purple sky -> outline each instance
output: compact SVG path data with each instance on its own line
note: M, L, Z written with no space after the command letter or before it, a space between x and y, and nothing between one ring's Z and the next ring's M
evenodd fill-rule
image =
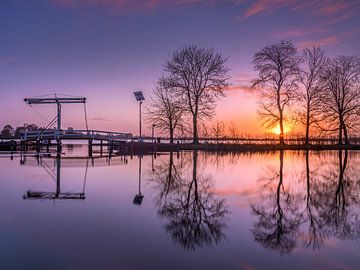
M255 97L243 90L254 75L251 60L255 52L264 46L282 39L291 39L300 49L320 44L329 56L341 54L358 54L360 41L360 1L311 0L307 1L263 0L252 1L240 0L217 1L187 0L30 0L5 0L1 2L0 17L0 88L1 92L0 107L0 127L9 122L15 126L33 122L43 126L55 116L55 106L35 106L31 108L22 101L26 97L58 93L88 97L89 128L129 132L138 132L138 108L131 91L142 89L147 97L161 73L165 62L174 49L188 43L209 47L229 57L232 79L232 86L227 95L218 105L217 119L238 124L242 132L261 133L260 121L257 117ZM80 105L64 106L63 129L70 125L78 129L84 128L83 109Z

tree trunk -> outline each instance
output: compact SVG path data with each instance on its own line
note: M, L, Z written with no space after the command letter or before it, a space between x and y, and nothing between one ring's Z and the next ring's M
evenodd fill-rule
M197 118L197 116L195 113L193 116L193 144L197 144L199 143L198 136Z
M283 112L284 111L280 110L280 137L279 135L280 139L280 144L283 144L281 145L285 144L284 139L284 134L283 119Z
M309 139L310 123L310 113L309 109L310 105L308 101L307 108L306 123L306 131L305 144L308 145L309 145Z
M173 143L173 139L174 129L172 128L171 127L169 131L170 133L170 143L172 144Z
M342 121L340 120L339 126L339 130L338 143L340 145L342 145Z
M348 145L349 144L348 135L347 129L345 124L344 123L343 121L343 128L344 134L345 144Z

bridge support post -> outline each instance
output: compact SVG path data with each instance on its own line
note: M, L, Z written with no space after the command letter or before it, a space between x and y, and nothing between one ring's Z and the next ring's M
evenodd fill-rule
M111 156L113 152L113 140L109 141L109 155Z
M49 139L47 140L46 151L49 152L49 148L51 143L51 140Z
M36 140L36 151L38 154L41 150L41 144L40 140Z
M61 153L62 149L61 140L59 139L57 139L57 152L58 154Z

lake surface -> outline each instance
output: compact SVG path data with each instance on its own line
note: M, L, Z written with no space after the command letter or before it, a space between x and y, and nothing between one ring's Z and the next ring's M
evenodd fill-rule
M0 155L0 176L0 269L105 269L114 270L155 269L359 269L360 263L360 152L345 151L313 152L299 152L291 151L264 153L218 154L199 152L186 152L127 157L122 156L85 158L86 146L67 146L61 156L40 156Z

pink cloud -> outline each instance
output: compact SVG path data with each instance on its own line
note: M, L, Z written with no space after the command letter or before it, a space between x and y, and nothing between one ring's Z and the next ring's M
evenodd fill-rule
M249 86L251 85L231 85L229 86L224 90L229 91L242 91L249 92L251 87Z
M344 1L340 2L336 0L322 0L324 1L312 0L305 1L299 0L257 0L244 11L241 17L242 19L246 19L262 13L270 12L274 12L281 8L287 8L291 11L310 11L310 13L324 15L332 15L346 12L350 11L355 5L359 5L359 2L355 0Z
M323 37L319 39L310 40L306 40L298 42L297 45L299 49L311 48L313 46L319 46L324 47L342 42L342 41L360 33L360 27L358 27L352 30L343 32L333 35Z
M326 47L327 46L335 44L340 42L340 36L338 35L331 35L333 36L329 36L322 38L314 40L307 40L298 42L297 45L299 49L303 49L310 48L314 46Z
M336 2L326 1L324 2L329 2L324 5L320 7L317 11L317 13L324 15L330 15L341 12L348 9L348 8L353 5L349 2Z
M329 31L328 29L320 28L316 28L316 27L312 29L292 29L285 31L278 32L274 32L273 35L278 38L286 38L303 36L322 33Z
M92 117L94 118L90 118L89 120L96 121L106 121L104 122L111 121L109 119L101 117Z

